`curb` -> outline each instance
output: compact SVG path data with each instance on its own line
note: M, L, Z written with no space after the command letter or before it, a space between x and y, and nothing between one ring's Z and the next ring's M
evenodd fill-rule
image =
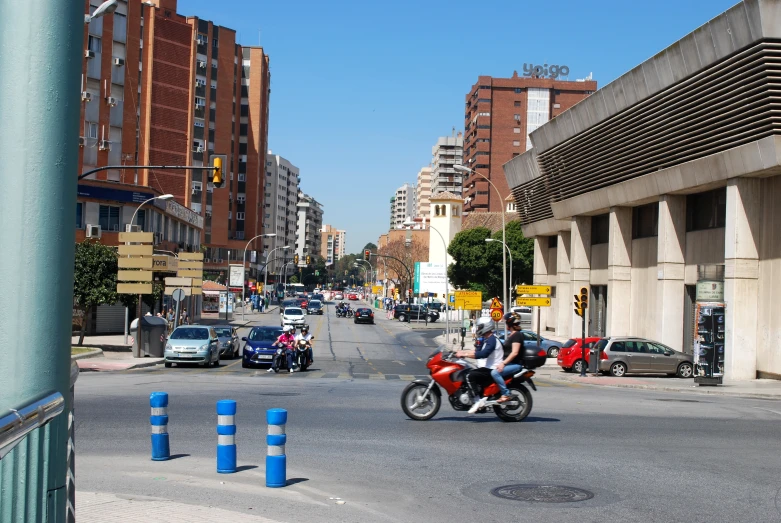
M92 351L80 354L75 355L71 355L71 361L75 361L81 359L93 358L98 357L103 355L103 350L100 348L96 348L92 350Z

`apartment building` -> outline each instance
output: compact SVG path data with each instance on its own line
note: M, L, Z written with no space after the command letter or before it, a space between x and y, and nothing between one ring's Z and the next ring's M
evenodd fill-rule
M560 80L558 72L553 76L553 67L549 68L530 68L535 76L519 76L516 71L511 78L496 78L481 75L466 96L464 139L464 165L485 176L497 187L500 197L484 178L473 173L463 175L463 180L465 203L464 212L502 212L505 206L504 200L511 193L501 166L532 147L528 135L545 123L579 102L597 89L597 82L590 80L574 81ZM556 67L555 71L560 71L562 67Z
M285 266L286 261L292 260L296 243L297 229L299 183L299 169L286 159L269 151L266 158L264 194L265 201L264 208L264 234L275 233L276 237L264 238L264 252L268 253L275 248L285 246L292 246L285 254L281 249L274 254L274 259L270 260L267 271L279 274L284 267L288 273L292 273L291 266Z
M417 182L415 186L416 195L415 196L415 210L414 217L423 217L429 215L431 191L432 171L431 167L424 167L419 172L417 176Z
M322 205L311 196L305 194L299 190L298 196L297 213L296 242L296 253L299 255L300 265L305 265L305 260L307 255L314 256L320 255L321 249L321 234L323 213L324 213Z
M432 148L431 196L434 196L442 193L447 192L460 196L463 194L463 173L455 170L453 166L463 164L463 149L464 141L462 133L459 132L456 136L448 137L440 137ZM428 213L419 215L428 217Z
M402 228L405 220L410 219L415 216L416 210L416 186L406 183L397 189L394 196L391 200L391 229Z
M339 259L346 254L346 231L342 230L338 230L331 226L326 224L321 228L321 241L320 254L325 260L326 267L331 266Z

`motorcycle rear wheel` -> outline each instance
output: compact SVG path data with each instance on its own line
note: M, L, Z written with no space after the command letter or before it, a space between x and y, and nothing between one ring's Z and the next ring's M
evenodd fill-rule
M415 404L421 396L425 393L427 386L422 384L412 382L405 388L401 396L401 406L405 414L411 419L418 421L423 421L431 419L438 411L441 405L441 396L432 390L427 398L422 405L415 407Z
M497 405L493 406L494 412L502 421L509 422L517 422L521 421L527 417L531 411L533 404L532 396L526 387L522 385L508 386L510 393L511 399L507 402L501 405Z

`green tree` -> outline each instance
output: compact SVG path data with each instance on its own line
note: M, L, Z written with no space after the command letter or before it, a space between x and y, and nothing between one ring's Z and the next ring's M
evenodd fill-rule
M290 276L288 280L290 284L295 283L299 283L299 280L298 275L294 274L295 275Z
M370 242L365 245L361 251L361 253L366 250L370 250L371 252L376 253L377 251L377 245L371 242Z
M104 304L112 304L117 302L116 281L118 267L116 250L95 241L85 241L76 245L74 271L74 306L81 310L84 320L92 314L97 306ZM82 321L79 341L79 345L83 343L85 332L85 325L86 321Z

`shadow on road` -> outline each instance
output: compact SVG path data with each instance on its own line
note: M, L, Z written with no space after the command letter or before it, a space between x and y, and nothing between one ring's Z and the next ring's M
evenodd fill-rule
M287 480L286 485L288 486L309 481L309 479L307 478L291 478Z
M243 465L241 466L236 467L236 472L240 472L255 469L259 467L256 465Z
M169 460L172 460L180 458L189 457L190 455L191 454L187 454L181 453L183 454L174 454L170 455Z

